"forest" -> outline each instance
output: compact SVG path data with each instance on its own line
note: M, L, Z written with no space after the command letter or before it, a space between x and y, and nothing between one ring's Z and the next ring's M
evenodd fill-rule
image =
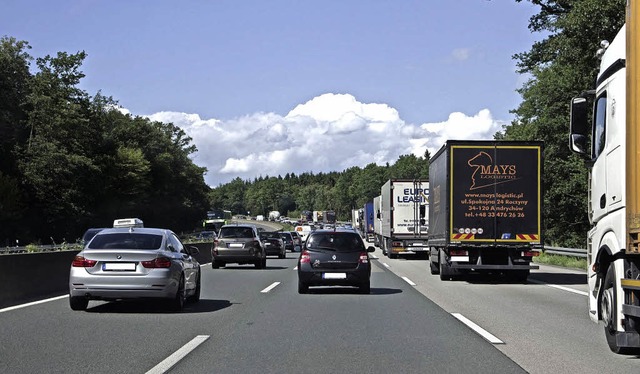
M336 210L339 219L348 219L352 209L361 207L379 193L381 185L389 178L427 179L429 154L400 156L393 164L381 165L371 164L328 173L291 172L283 176L262 176L253 180L236 179L211 188L204 181L206 168L196 165L190 157L198 150L185 132L171 123L163 123L121 112L117 100L100 92L92 95L79 88L85 52L59 52L55 55L35 58L29 54L30 43L4 35L0 40L0 245L75 242L87 228L109 226L115 217L142 217L146 225L170 228L177 232L194 231L210 207L230 210L235 214L265 214L272 209L293 217L302 210ZM513 110L514 120L493 137L500 140L541 140L545 142L544 169L545 239L549 245L584 248L589 227L586 202L588 173L583 161L570 153L567 143L570 99L585 90L593 88L599 63L595 53L601 40L612 40L624 21L625 0L514 0L534 4L539 10L524 27L542 36L529 50L513 55L519 73L528 78L518 91L523 101Z

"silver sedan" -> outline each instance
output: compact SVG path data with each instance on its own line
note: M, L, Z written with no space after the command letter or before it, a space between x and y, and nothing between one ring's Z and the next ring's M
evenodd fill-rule
M198 302L200 298L201 281L200 264L191 256L199 253L196 247L185 248L176 235L170 230L154 228L111 228L100 231L73 260L70 271L69 287L70 291L70 307L74 310L86 310L89 300L110 300L148 298L166 299L171 308L178 311L182 310L186 301Z

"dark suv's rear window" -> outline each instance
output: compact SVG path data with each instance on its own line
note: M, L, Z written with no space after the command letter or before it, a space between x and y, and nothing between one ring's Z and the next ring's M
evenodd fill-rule
M333 250L337 252L342 252L365 251L364 243L358 234L346 233L332 232L330 233L317 233L310 236L307 241L307 249L320 249Z
M254 232L252 228L248 227L224 227L220 229L219 238L223 239L226 238L254 238Z

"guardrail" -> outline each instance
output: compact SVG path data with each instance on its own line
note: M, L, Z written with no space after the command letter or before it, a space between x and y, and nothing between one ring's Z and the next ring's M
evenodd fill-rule
M586 258L587 256L587 250L585 249L566 248L558 247L553 247L545 246L544 248L544 252L546 253L578 257L582 257Z

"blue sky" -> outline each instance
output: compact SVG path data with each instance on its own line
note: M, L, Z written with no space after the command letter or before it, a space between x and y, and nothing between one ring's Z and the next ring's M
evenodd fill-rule
M100 90L119 101L123 111L173 123L185 129L200 151L193 157L197 164L208 167L206 182L213 186L238 177L251 180L254 176L305 172L340 171L348 167L395 161L400 154L434 152L447 139L489 138L513 117L509 112L522 101L516 91L526 79L517 74L512 54L527 51L541 35L532 35L527 28L528 18L539 10L525 1L517 4L514 0L444 0L202 1L131 1L83 0L53 1L5 0L0 15L0 34L27 41L32 47L30 53L36 57L54 53L85 51L88 55L81 69L87 74L81 85L90 95Z

